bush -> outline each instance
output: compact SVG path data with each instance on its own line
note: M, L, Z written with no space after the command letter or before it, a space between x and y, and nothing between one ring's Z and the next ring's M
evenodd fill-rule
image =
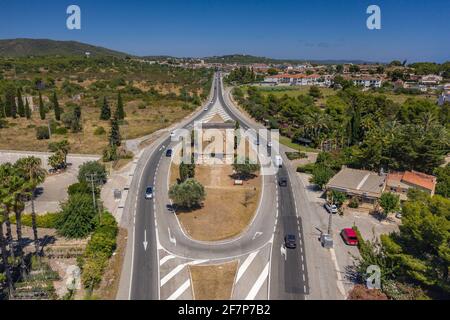
M96 225L94 218L96 215L96 211L93 204L92 197L86 194L75 194L70 197L68 201L62 205L62 210L58 219L57 220L57 229L59 234L68 238L84 238L88 236L90 232L92 232Z
M353 197L350 201L348 205L348 207L355 209L358 208L360 203L359 204L359 199L357 197Z
M68 188L68 192L69 196L72 196L76 194L83 194L92 195L92 189L91 185L86 182L80 182L70 185ZM95 191L96 197L99 197L100 193L100 189L96 187L95 186Z
M315 164L311 163L312 164L308 164L301 166L300 165L297 169L297 172L301 173L305 173L312 174L313 170L315 166Z
M192 208L196 206L199 206L201 202L205 199L206 194L204 188L200 183L193 179L187 179L184 183L178 184L172 186L169 191L169 197L173 200L176 205L187 208Z
M36 128L36 138L39 140L45 140L50 139L49 130L48 132L48 127L44 126L41 126Z
M302 159L307 158L307 154L303 152L286 152L286 155L290 161L291 160Z
M36 224L38 228L47 228L52 229L56 228L59 215L59 213L45 213L47 214L40 215L36 215ZM23 226L32 227L32 215L30 214L22 214L21 217L21 221ZM16 223L16 217L11 215L10 219L11 223Z
M110 213L105 211L102 215L101 220L88 243L84 254L79 263L82 270L82 281L85 287L91 290L100 284L104 270L107 265L108 260L112 255L117 246L116 239L118 232L118 228L116 220Z
M105 166L96 161L89 161L80 166L79 171L78 178L79 182L87 182L87 175L95 174L96 176L97 181L102 184L106 183L107 179L107 174Z
M59 135L63 135L67 134L68 130L66 128L62 127L59 127L55 129L53 133L54 134Z
M104 128L100 126L96 128L94 132L94 135L104 135L106 132Z

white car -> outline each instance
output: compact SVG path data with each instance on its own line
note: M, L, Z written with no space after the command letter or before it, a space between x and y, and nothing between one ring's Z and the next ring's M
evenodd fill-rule
M270 140L267 144L268 149L269 148L272 148L272 143Z
M170 134L170 136L172 139L175 135L175 133L173 130Z
M204 111L208 111L208 107L206 107L205 106Z
M337 205L326 203L324 206L326 210L330 213L335 214L339 211L338 210L336 206Z
M145 195L145 199L152 199L153 197L153 188L149 186L146 188Z

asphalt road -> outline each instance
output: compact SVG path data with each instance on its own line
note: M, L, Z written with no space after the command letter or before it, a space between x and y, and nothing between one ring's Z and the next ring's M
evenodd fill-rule
M308 292L308 283L304 247L299 241L303 239L301 222L298 217L290 183L286 187L278 188L276 175L264 176L262 196L258 211L252 223L242 235L230 240L211 243L202 242L191 239L183 232L174 212L168 209L170 202L167 195L170 158L165 157L165 150L174 144L168 136L151 153L141 175L135 205L131 276L130 299L141 300L159 299L159 265L158 248L162 247L168 252L178 256L194 259L223 259L243 255L259 249L269 243L273 243L272 258L270 299L303 299ZM195 121L201 119L213 108L223 108L233 120L238 121L243 129L257 128L248 122L233 106L229 106L224 100L222 83L219 74L216 74L213 84L215 88L212 101L208 105L208 110L200 112L182 127L192 127ZM287 259L280 253L285 233L297 234L297 249L287 251ZM155 186L155 196L153 200L144 200L146 186ZM290 177L283 168L279 174ZM266 143L262 139L261 144ZM288 160L283 156L285 162Z

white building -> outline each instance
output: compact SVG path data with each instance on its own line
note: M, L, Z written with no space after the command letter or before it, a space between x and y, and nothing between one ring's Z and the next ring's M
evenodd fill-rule
M448 103L450 103L450 84L444 86L444 90L442 94L439 97L438 103L440 107L441 106L443 105L447 102Z
M353 82L355 86L362 86L366 88L380 88L382 84L382 82L381 78L367 77L363 77L359 78L353 78L351 79Z
M319 85L320 83L321 76L314 74L310 75L298 74L278 74L280 75L275 75L266 77L264 81L267 83L279 84L294 85L302 86L313 85Z

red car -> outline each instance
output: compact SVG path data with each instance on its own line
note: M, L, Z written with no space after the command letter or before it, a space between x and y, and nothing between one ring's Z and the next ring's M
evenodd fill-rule
M341 231L341 236L346 244L352 246L357 246L358 244L358 240L356 232L351 228L346 228Z

